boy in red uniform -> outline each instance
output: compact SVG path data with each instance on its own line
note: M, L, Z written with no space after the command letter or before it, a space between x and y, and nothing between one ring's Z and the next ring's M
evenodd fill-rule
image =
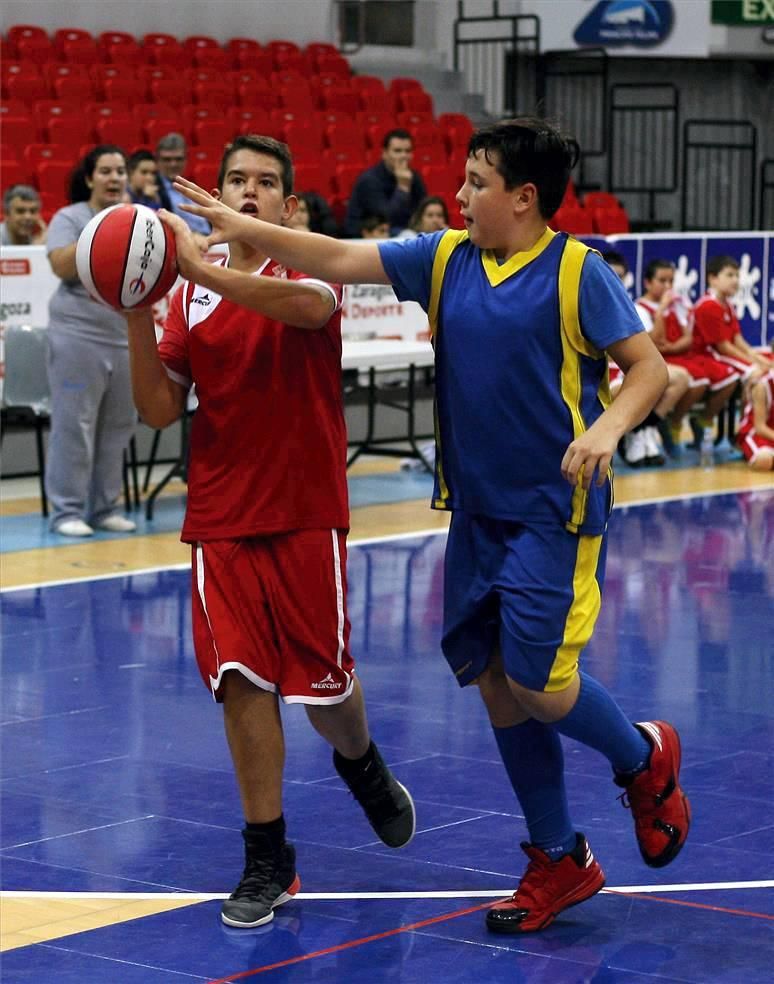
M732 256L720 255L710 258L707 264L708 291L694 306L693 348L695 352L707 354L739 371L744 381L760 379L772 366L771 356L757 352L743 337L739 322L730 301L739 289L739 264Z
M673 443L678 446L685 413L709 391L704 411L699 422L702 427L711 427L718 413L725 407L741 377L740 371L704 353L694 351L691 325L692 313L684 299L673 292L674 266L669 260L655 259L648 264L643 279L645 292L635 304L643 324L668 365L679 366L691 376L691 385L685 396L672 410L671 425Z
M191 278L175 293L159 348L149 308L127 314L134 398L142 418L153 427L164 427L182 415L190 384L195 384L199 403L191 431L187 510L181 538L193 546L193 633L197 660L204 682L223 706L226 732L244 809L246 863L242 880L222 908L222 920L233 927L256 927L273 919L273 909L299 891L294 847L286 841L282 802L284 740L278 701L303 704L314 728L334 747L334 764L384 844L400 848L412 838L416 820L411 796L392 775L369 736L363 696L348 648L349 626L346 610L346 538L349 522L346 476L346 436L341 390L340 286L313 279L279 264L259 250L235 241L221 263L205 263L184 220L163 212L177 239L178 258ZM272 138L242 135L225 150L218 179L219 199L238 213L279 225L297 208L289 148Z
M751 385L748 400L744 408L737 435L737 442L751 468L757 471L771 471L774 467L774 369Z

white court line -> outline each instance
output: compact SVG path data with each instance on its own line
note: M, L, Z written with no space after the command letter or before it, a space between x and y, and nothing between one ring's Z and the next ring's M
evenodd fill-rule
M66 579L36 582L0 589L1 594L89 582L158 573L176 570L190 570L190 563L165 565L134 570L125 570L103 574ZM712 497L720 495L736 495L761 491L774 493L774 485L770 489L765 486L746 486L737 488L690 492L671 496L655 497L625 502L615 502L614 509L636 508L660 503ZM380 543L448 534L447 528L441 527L410 532L355 539L348 539L348 547L363 546Z
M184 900L199 902L226 899L229 894L170 892L149 893L25 891L3 890L0 894L0 898L51 899L98 899L131 901L152 900ZM506 888L495 890L431 891L407 892L346 892L298 893L294 898L298 900L385 900L499 898L508 894ZM770 880L654 885L614 886L601 889L603 893L644 894L774 888L774 879Z

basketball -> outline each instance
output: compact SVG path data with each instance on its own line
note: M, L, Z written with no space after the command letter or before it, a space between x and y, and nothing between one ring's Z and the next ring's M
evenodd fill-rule
M76 265L80 280L93 298L115 309L134 309L149 306L162 299L175 283L178 275L174 234L161 221L152 209L140 204L122 204L107 208L95 215L83 230L77 242Z

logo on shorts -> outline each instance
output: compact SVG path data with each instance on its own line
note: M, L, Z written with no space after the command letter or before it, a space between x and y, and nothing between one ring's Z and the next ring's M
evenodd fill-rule
M321 681L311 684L311 689L327 689L331 690L338 689L343 685L334 681L331 674L329 673Z

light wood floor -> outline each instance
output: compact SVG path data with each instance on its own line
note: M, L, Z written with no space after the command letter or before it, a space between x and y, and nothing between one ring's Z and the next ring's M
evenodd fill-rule
M2 554L2 585L8 587L72 579L189 563L189 547L180 543L177 534L165 533L97 542L78 542L67 546ZM117 923L195 903L188 899L125 901L108 898L20 898L16 896L0 898L0 951ZM774 476L752 473L743 462L736 462L709 470L687 469L661 472L657 470L620 476L615 484L618 507L629 503L672 498L704 492L774 489ZM385 505L359 507L352 511L351 541L447 527L449 514L431 511L425 499ZM0 508L0 515L7 516L34 512L39 508L36 498L5 500ZM392 470L398 465L380 460L357 463L352 474L371 474ZM181 494L182 487L172 488L169 494Z

